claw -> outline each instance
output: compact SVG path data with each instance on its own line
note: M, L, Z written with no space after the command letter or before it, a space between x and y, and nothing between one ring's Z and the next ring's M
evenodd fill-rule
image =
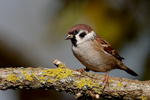
M77 69L75 70L81 73L85 72L85 69L83 68L79 68L81 69Z

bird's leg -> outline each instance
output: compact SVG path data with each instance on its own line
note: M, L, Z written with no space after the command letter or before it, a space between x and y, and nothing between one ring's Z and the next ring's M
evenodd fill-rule
M76 71L78 71L82 73L86 71L87 72L91 71L87 68L79 68L81 69L76 69Z
M108 83L109 86L109 77L108 73L109 75L109 70L108 70L103 81L103 84L105 81L104 88L105 88Z

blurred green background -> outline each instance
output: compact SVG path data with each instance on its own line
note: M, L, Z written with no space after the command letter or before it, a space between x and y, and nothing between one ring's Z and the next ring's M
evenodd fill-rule
M17 67L21 66L26 67L39 67L56 68L52 63L53 59L57 59L63 62L65 62L68 67L76 69L85 67L73 56L71 49L71 41L65 41L64 39L67 32L73 25L82 23L91 26L93 30L106 40L118 51L121 56L126 59L122 62L140 75L138 77L134 77L129 75L125 72L121 70L114 70L110 72L110 76L130 78L133 79L146 80L150 79L150 39L150 0L0 0L0 67ZM0 91L1 100L76 100L73 95L63 92L59 93L51 90L46 91L44 90L9 90L5 91Z

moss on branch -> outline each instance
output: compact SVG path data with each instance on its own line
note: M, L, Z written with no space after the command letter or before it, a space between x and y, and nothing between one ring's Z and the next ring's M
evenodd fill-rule
M126 99L135 100L133 99L142 100L149 100L150 98L150 81L144 81L132 80L124 78L120 78L110 77L109 80L109 86L106 86L105 90L102 85L104 85L102 81L104 79L104 75L97 74L88 72L81 73L77 71L67 68L65 64L57 60L52 61L58 67L54 69L42 68L34 68L30 67L26 68L21 67L15 68L1 68L0 71L0 88L1 90L12 89L43 89L47 90L48 89L52 89L56 91L65 91L75 95L75 97L79 99L84 98L92 98L97 99L100 97L110 98L115 99Z

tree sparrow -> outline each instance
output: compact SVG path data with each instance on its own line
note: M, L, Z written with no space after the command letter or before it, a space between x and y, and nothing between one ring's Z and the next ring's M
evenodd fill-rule
M72 43L72 51L74 55L86 68L85 70L87 71L91 70L97 72L107 72L103 81L104 83L105 81L104 88L108 82L109 85L109 77L108 75L110 70L115 69L120 69L125 71L129 74L134 75L132 76L137 76L139 75L132 70L126 66L122 63L122 59L125 59L119 55L116 51L117 50L113 49L109 43L94 32L92 28L87 25L83 24L78 24L74 26L69 30L67 35L65 39L67 40L70 39Z

